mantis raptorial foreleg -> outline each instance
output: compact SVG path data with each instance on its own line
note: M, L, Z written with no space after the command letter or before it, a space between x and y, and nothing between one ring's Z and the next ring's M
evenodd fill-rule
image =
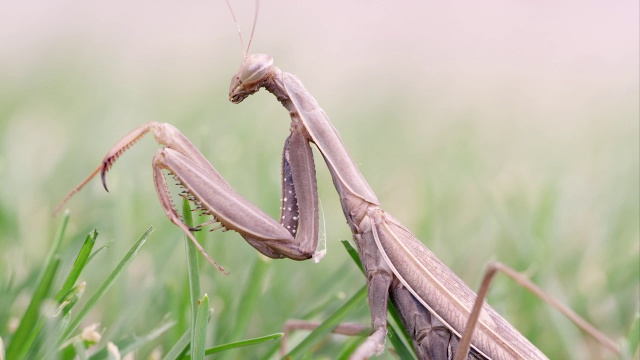
M213 216L213 221L218 222L226 229L237 231L249 243L266 256L274 258L287 257L296 260L304 260L312 257L316 249L318 232L317 191L314 166L310 147L306 141L302 141L300 133L294 131L286 140L283 155L283 197L279 224L261 210L234 191L231 187L186 137L170 124L150 122L129 133L108 152L101 164L91 175L69 193L56 209L57 212L70 197L83 187L92 178L100 172L105 189L107 189L105 175L119 156L148 132L152 132L157 142L164 146L153 158L153 176L156 189L161 204L168 218L185 232L208 261L222 270L222 268L209 257L193 236L178 214L171 200L163 170L168 170L185 189L185 195L195 202L206 214Z

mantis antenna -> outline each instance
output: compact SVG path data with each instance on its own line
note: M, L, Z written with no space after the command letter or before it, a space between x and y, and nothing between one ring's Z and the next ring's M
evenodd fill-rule
M249 41L246 50L245 49L243 39L239 25L229 0L225 0L230 12L236 27L237 32L238 32L243 53L243 56L245 60L247 59L252 41L255 31L259 11L259 7L260 1L256 0L255 12L254 17L253 25Z

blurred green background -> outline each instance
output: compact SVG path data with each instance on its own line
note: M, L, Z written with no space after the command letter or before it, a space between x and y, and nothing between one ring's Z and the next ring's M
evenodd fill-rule
M296 74L324 108L386 211L394 215L473 288L477 288L486 263L496 259L531 275L534 281L617 340L625 338L639 301L639 65L637 1L616 1L517 3L494 0L451 4L376 1L262 2L251 52L271 53L280 69ZM227 5L220 1L95 1L38 0L5 4L0 22L0 283L26 284L0 314L0 337L8 339L15 318L20 318L31 294L28 278L39 269L59 220L50 213L62 197L97 166L108 149L127 132L149 120L173 123L187 135L237 191L276 217L280 199L280 156L289 125L288 114L271 95L263 91L236 106L227 101L229 81L243 57ZM98 228L100 243L112 241L108 250L93 260L84 276L88 294L150 224L156 228L145 248L86 322L101 322L105 340L136 332L143 334L169 314L172 319L188 319L188 310L177 301L187 293L183 237L179 229L169 223L157 201L149 167L156 146L148 138L126 154L108 175L110 194L96 180L68 203L72 216L65 245L70 259L89 230ZM353 294L365 281L337 241L351 238L324 162L317 156L320 195L323 208L328 254L320 264L284 260L271 262L257 307L242 338L278 332L286 318L298 317L331 298ZM499 278L488 301L551 358L601 358L611 355L580 333L569 322L511 282ZM204 246L232 275L224 276L211 267L202 280L213 309L211 344L234 340L234 309L257 253L236 234L216 232L205 236ZM232 4L247 38L255 10L252 0ZM168 349L184 329L183 323L137 357ZM265 347L230 353L230 357L253 357ZM368 309L364 308L352 321L369 322Z

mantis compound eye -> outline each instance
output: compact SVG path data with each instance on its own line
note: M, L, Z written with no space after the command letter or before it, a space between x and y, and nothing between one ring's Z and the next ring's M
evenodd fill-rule
M273 59L270 55L262 54L255 54L248 57L242 64L239 70L232 78L229 93L230 100L235 103L239 103L248 96L258 91L263 81L269 77L273 71Z
M247 86L256 85L254 84L260 83L272 73L273 64L273 60L272 56L264 54L253 54L243 63L239 72L239 79Z

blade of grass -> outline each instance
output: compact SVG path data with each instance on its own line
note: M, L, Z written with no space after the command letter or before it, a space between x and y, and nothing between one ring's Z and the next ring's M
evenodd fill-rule
M640 357L640 310L636 312L635 317L633 321L627 338L628 346L628 355L632 358L636 358L636 359Z
M41 351L51 348L55 339L51 334L59 334L68 322L68 314L78 301L83 294L86 286L86 282L73 286L81 273L92 256L91 252L97 239L98 233L95 229L88 234L76 258L72 267L67 276L63 286L58 292L55 298L59 306L57 312L51 317L46 318L44 330L40 325L36 330L37 334L36 343L36 348L32 347L29 357L42 357ZM73 346L68 350L64 350L67 352L74 353ZM65 318L65 322L60 320Z
M55 316L61 318L69 314L71 309L75 306L84 293L86 286L86 282L81 282L81 283L69 290L69 292L62 297L59 303L60 304L56 313Z
M191 303L192 314L197 313L198 302L200 291L199 269L198 262L198 250L186 234L184 237L185 241L187 258L189 282L191 291ZM187 227L192 228L194 227L192 213L188 199L183 199L183 218Z
M87 360L86 348L85 347L82 341L75 341L73 345L73 348L75 352L75 356L80 360Z
M163 358L163 360L171 360L180 359L184 358L186 353L190 346L191 330L186 330L180 338Z
M58 316L48 316L43 318L42 326L38 330L38 338L34 341L38 341L39 346L30 349L31 351L26 355L30 358L44 358L44 351L51 348L55 339L55 334L59 334L64 327L69 323L69 315L60 313ZM56 353L57 358L61 360L72 359L74 352L72 348L70 351L68 347Z
M76 258L75 262L64 283L55 298L59 303L65 295L69 292L76 282L79 276L87 262L95 243L98 234L95 229L88 234L82 247Z
M194 329L195 333L193 345L191 348L191 357L196 360L200 360L204 359L206 344L207 327L209 318L210 311L209 306L209 299L207 294L205 294L202 299L199 305L198 312Z
M225 342L229 343L237 341L245 336L252 317L256 313L255 309L259 301L265 277L267 276L270 262L266 257L260 255L255 257L242 288L238 287L238 294L235 298L236 300L233 313L230 311L223 314L224 318L217 322L217 334L220 334L217 342ZM221 328L226 323L234 323L231 331ZM233 358L233 356L229 357L225 354L221 354L221 359Z
M234 326L230 335L226 338L234 341L244 336L248 327L251 317L254 313L256 305L260 297L263 282L268 272L269 266L268 260L262 256L258 256L254 262L248 276L247 281L242 292L239 296L235 317Z
M359 345L363 343L367 336L360 336L358 337L353 337L346 341L341 352L340 352L336 358L339 360L348 360L351 354L356 350ZM401 359L403 359L402 356Z
M166 321L166 319L144 336L132 336L113 342L118 348L121 355L124 356L150 343L166 332L168 330L175 325L176 321ZM88 358L92 360L102 360L108 358L108 351L105 347Z
M38 333L37 337L38 344L37 349L32 349L31 357L42 357L41 352L45 349L50 349L53 345L55 337L50 334L59 334L68 323L69 315L70 311L77 303L83 294L87 284L83 282L75 286L73 286L88 261L88 258L98 235L97 231L94 229L87 237L76 257L74 265L68 274L63 288L67 291L59 290L56 296L56 300L59 306L57 312L52 316L45 319L45 327L37 329ZM70 284L72 286L69 290L65 288ZM72 347L70 352L73 353Z
M293 318L297 319L310 320L323 313L327 313L328 309L333 309L338 307L345 302L345 294L338 294L334 293L322 298L316 305L309 304L310 310L306 308L306 312L299 316L294 314ZM277 343L265 351L261 359L266 360L272 358L275 353L279 351L281 345ZM334 279L342 277L346 268L352 265L349 264L345 264L348 266L342 266L339 268L335 269L334 273L327 277L329 279ZM318 288L327 288L331 286L331 280L324 284L318 285Z
M32 352L39 348L41 344L40 333L44 323L50 314L49 309L45 306L40 309L37 319L37 321L29 333L26 342L28 346L23 349L24 353L21 354L22 356L29 357L30 352ZM61 259L57 258L53 260L53 264L52 269L49 273L50 275L46 278L45 278L44 282L48 283L48 288L51 288L54 279L57 274L57 271L61 262ZM42 301L47 300L45 295L45 297ZM46 294L50 293L47 289ZM43 309L48 309L44 312ZM45 303L40 304L44 305Z
M331 296L323 297L317 305L310 305L311 309L306 311L305 313L300 316L296 315L292 317L296 319L311 320L321 314L326 313L327 309L333 309L338 307L345 301L345 297L343 293L335 293ZM265 360L270 359L280 350L280 344L275 344L265 351L261 359ZM331 279L338 279L344 273L344 269L340 268L335 271L334 275L327 277ZM320 288L324 288L321 285Z
M56 360L74 360L75 354L76 356L76 351L72 345L67 345L69 346L65 346L61 349L60 349L56 355Z
M205 350L205 356L206 356L234 349L263 343L279 339L283 336L283 333L276 333L260 337L233 342L212 347ZM191 357L187 355L182 359L186 360L191 359ZM175 359L175 357L168 358L166 357L163 359Z
M102 251L107 248L108 248L111 243L111 241L109 241L94 251L89 257L87 261L87 263L91 262L92 259L96 256Z
M35 290L30 302L10 343L7 349L7 359L19 359L24 357L27 351L32 344L37 332L34 330L40 320L40 308L43 301L47 296L61 260L56 258L69 220L69 211L67 210L64 214L55 236L52 247L48 254L37 280Z
M310 320L317 317L319 315L327 312L327 309L332 309L341 305L345 299L344 293L331 293L326 296L321 298L316 305L309 304L308 308L305 313L300 316L295 315L295 318L300 319ZM318 284L317 287L321 289L330 288L335 281L343 276L344 272L352 265L348 264L344 264L347 266L342 266L338 268L331 274L327 278L326 282Z
M402 327L400 322L393 325L389 324L388 328L388 332L387 336L395 351L400 359L417 359L417 355L416 355L412 345L411 346L412 342L409 338L403 326ZM398 334L399 329L403 332ZM395 316L399 316L396 312Z
M276 333L256 338L249 339L220 345L210 348L205 351L205 355L209 355L225 351L232 349L254 345L264 343L270 341L276 340L282 337L284 333Z
M348 240L341 240L341 242L345 248L347 252L354 262L358 267L363 274L365 274L364 269L361 263L358 252Z
M48 349L47 357L52 357L57 348L75 331L82 321L95 306L126 268L137 254L146 241L153 228L149 227L123 258L121 261L109 275L103 284L98 289L76 316L58 337L52 349Z
M298 358L304 354L315 344L328 334L351 313L353 312L363 305L366 300L367 288L365 285L349 299L343 306L338 309L314 330L301 342L284 357L289 358Z
M196 327L199 302L199 297L201 293L200 286L198 258L198 251L186 233L184 237L185 241L188 270L188 277L190 293L191 320L191 335L190 344L194 344L196 340ZM192 228L194 227L192 213L188 199L183 199L183 218L187 227Z

